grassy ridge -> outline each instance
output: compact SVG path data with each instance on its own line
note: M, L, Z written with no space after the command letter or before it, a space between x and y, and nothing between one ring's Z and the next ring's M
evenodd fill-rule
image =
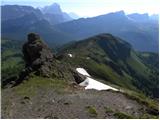
M109 34L103 34L93 37L89 38L85 40L78 42L72 44L64 47L61 51L61 53L66 54L71 53L74 57L70 59L68 58L64 58L64 62L68 62L74 66L77 66L84 67L91 75L102 79L113 84L139 92L139 91L143 91L143 93L152 97L158 97L158 75L156 71L147 65L147 62L141 57L140 56L139 52L134 51L134 49L127 43L120 39L113 36ZM154 62L154 59L149 59L150 61L148 62Z

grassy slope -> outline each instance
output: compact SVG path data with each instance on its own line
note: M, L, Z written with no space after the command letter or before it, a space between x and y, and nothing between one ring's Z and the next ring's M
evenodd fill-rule
M12 76L18 75L18 74L22 69L24 67L24 63L22 59L21 49L22 43L18 41L10 40L6 39L2 39L2 55L1 53L2 59L1 67L2 73L2 81Z
M72 53L74 57L72 58L65 58L64 62L66 61L75 66L83 67L86 68L89 73L93 76L97 77L106 81L112 84L115 84L124 88L137 91L138 92L142 91L148 95L152 96L157 97L158 93L158 87L157 81L158 79L158 75L153 72L154 70L149 67L145 64L143 59L139 56L139 54L132 49L127 51L130 51L129 56L127 52L126 52L128 48L123 47L128 45L126 43L122 41L118 41L111 38L109 37L103 44L103 41L99 41L97 37L93 37L95 38L90 38L84 41L81 41L73 44L67 47L62 50L62 53L69 54L67 53ZM106 49L105 47L104 43L106 44ZM116 58L116 55L118 56L120 57ZM110 43L106 43L105 43L106 41ZM102 42L102 44L98 43ZM103 47L102 45L104 45L104 49ZM116 49L121 48L118 50ZM154 81L151 80L154 79ZM123 51L124 48L124 53ZM157 77L152 77L155 76Z

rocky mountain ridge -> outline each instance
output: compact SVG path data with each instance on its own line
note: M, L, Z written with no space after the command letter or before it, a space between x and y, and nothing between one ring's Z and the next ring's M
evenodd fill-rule
M81 67L85 67L87 70L87 77L89 74L94 75L91 79L96 77L91 70L84 65L90 66L89 61L86 65L86 61L95 60L100 64L103 64L94 56L81 56L84 54L88 54L88 51L93 52L100 52L95 54L98 57L102 56L105 57L104 54L110 52L100 45L102 45L102 41L104 45L108 45L109 49L111 53L115 53L120 52L129 48L131 49L130 45L123 41L109 34L105 34L99 35L90 39L78 42L73 45L70 49L66 48L63 55L59 56L51 52L50 48L42 41L39 35L34 33L29 33L27 42L23 46L23 55L25 63L25 67L20 74L18 79L11 77L9 82L7 81L10 85L3 88L2 91L2 118L68 118L135 118L158 118L158 114L157 101L149 99L149 98L135 91L131 91L120 86L125 92L123 92L108 90L99 91L95 90L86 90L78 84L85 82L86 76L76 71L82 71L82 69L75 69ZM112 81L109 77L103 73L101 69L97 70L95 66L98 63L94 62L91 67L97 72L97 81L102 81L98 75L99 73ZM112 55L107 58L111 58L112 62L117 59L117 53ZM100 50L97 46L97 44L104 49L104 51ZM110 74L110 69L102 69ZM117 67L119 68L121 67L114 65L109 66L113 68ZM84 61L81 63L74 61L78 58L79 61ZM117 87L119 85L114 84L115 80L111 83ZM125 58L133 55L126 54ZM89 48L93 48L86 51L86 47ZM76 50L77 46L80 49ZM95 49L96 47L96 51L92 51ZM101 82L95 82L99 84ZM123 56L121 59L124 60ZM117 69L112 69L115 71ZM81 50L81 52L77 51ZM86 52L82 51L85 50Z

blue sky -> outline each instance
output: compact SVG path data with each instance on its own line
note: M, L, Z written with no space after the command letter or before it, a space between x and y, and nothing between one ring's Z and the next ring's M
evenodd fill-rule
M46 5L49 5L55 2L60 4L61 7L63 11L68 12L74 12L78 14L80 16L87 16L89 17L107 13L116 11L123 10L128 14L129 13L136 13L134 12L143 13L147 13L151 14L158 13L160 12L159 10L160 0L1 0L2 4L2 5L7 4L13 4L26 5L30 5L36 7L42 7Z

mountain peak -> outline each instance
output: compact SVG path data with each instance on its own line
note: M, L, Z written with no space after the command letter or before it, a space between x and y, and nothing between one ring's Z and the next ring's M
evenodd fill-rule
M51 6L54 7L59 7L61 6L57 3L52 3Z
M113 59L115 60L120 58L124 60L127 59L128 56L129 58L131 49L132 48L130 44L124 41L119 38L116 37L111 34L107 33L103 33L103 34L98 35L92 38L89 39L94 39L96 40L96 44L106 53Z
M122 10L115 12L114 13L118 14L125 15L125 12Z
M140 21L144 21L149 20L149 16L148 13L141 14L137 13L133 13L133 14L126 15L129 17L133 19L133 20Z
M43 8L43 12L46 13L54 14L58 14L62 13L62 11L59 4L55 3L52 4L48 6L46 6Z
M128 43L124 41L119 38L116 37L111 34L107 33L103 33L98 35L97 35L75 43L67 48L67 49L71 49L71 51L74 47L75 49L78 48L78 50L82 51L87 49L88 53L88 54L92 54L99 51L103 51L104 53L105 54L109 56L112 60L117 61L118 59L125 60L129 57L130 57L130 53L132 49L131 45ZM77 54L79 54L78 52Z
M122 16L125 16L125 12L123 10L119 10L121 11L112 12L107 15L111 15Z

